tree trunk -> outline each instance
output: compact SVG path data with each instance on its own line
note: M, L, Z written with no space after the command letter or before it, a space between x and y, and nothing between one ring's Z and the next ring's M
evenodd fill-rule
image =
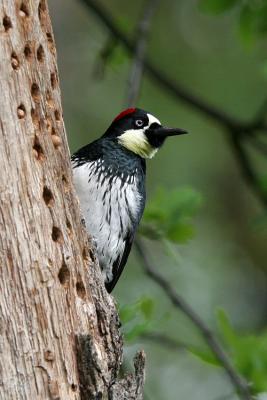
M92 247L82 224L78 202L73 188L69 158L69 153L62 114L55 45L46 1L26 0L0 0L0 216L0 373L0 398L5 400L14 399L142 399L142 392L144 372L144 355L140 352L135 361L136 373L118 381L118 374L122 358L122 340L118 329L119 321L113 298L106 293Z

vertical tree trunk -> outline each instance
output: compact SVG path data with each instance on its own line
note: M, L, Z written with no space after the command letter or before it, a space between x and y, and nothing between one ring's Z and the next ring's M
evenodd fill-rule
M84 229L81 225L79 207L73 188L69 159L69 152L63 123L55 45L46 0L0 0L0 214L0 399L142 399L144 357L141 353L136 360L136 374L117 381L122 355L122 342L118 327L118 316L113 300L105 291L97 263Z

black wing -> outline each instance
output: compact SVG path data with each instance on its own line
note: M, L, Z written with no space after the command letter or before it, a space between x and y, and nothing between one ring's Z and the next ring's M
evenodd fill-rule
M105 282L105 286L109 294L111 292L115 286L123 270L128 258L132 245L134 238L134 233L130 232L126 237L125 240L125 244L124 251L121 257L118 257L113 264L112 271L113 275L113 279L109 282Z
M103 157L104 147L99 139L97 139L91 143L84 146L77 151L71 156L71 160L73 164L73 168L79 167L79 166L91 161L95 161L101 157Z

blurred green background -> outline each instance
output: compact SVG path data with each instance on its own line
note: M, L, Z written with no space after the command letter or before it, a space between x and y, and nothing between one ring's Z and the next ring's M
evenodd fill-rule
M244 181L227 136L220 126L166 93L145 75L138 106L151 112L165 124L187 129L191 134L170 139L154 159L148 161L147 182L148 205L160 186L169 193L178 188L190 188L202 198L200 207L194 220L195 235L189 242L178 244L146 241L147 250L156 268L173 283L176 289L220 337L237 367L249 380L253 379L258 382L254 392L267 391L267 360L255 355L255 350L267 324L267 276L266 253L267 234L266 213ZM256 114L266 95L267 68L266 37L253 39L239 28L240 10L237 6L218 16L200 9L198 0L167 0L161 1L152 23L148 54L153 63L175 81L181 83L189 90L232 115L247 122ZM144 348L147 355L147 377L145 391L145 400L180 399L203 400L238 399L223 369L202 360L197 351L188 351L183 347L170 347L141 336L154 332L166 335L189 347L205 353L207 349L195 327L178 311L173 308L162 291L144 275L136 254L133 250L128 263L113 295L128 317L133 309L134 318L124 325L126 336L125 357L127 367L137 349ZM121 46L116 46L111 58L103 68L100 55L110 35L93 13L77 0L56 0L49 3L56 42L65 121L71 152L101 135L114 117L124 108L131 61ZM144 1L102 0L101 4L109 11L121 28L131 36L142 14ZM266 169L259 155L253 153L253 159L259 169L259 174L264 177ZM218 309L223 309L230 321L231 329L226 322L218 323ZM232 343L227 334L232 329L236 332L236 344ZM267 340L263 337L259 353L267 352ZM255 335L253 344L248 344L249 334ZM138 325L141 335L132 331ZM175 260L170 253L175 253Z

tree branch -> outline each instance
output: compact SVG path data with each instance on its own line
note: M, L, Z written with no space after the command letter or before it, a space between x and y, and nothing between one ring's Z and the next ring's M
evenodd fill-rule
M154 13L159 2L159 0L147 0L145 6L144 12L139 24L138 25L136 31L136 44L132 66L130 73L128 82L127 99L126 103L130 107L135 106L140 92L142 78L144 66L144 60L146 55L147 43L150 31L151 23Z
M161 287L166 295L175 307L181 310L191 321L198 329L201 333L204 339L222 366L229 377L233 385L243 400L252 400L248 384L238 373L234 368L215 336L204 322L185 300L179 295L176 292L169 282L156 271L152 265L141 240L136 238L135 242L135 246L142 262L143 267L146 274Z

